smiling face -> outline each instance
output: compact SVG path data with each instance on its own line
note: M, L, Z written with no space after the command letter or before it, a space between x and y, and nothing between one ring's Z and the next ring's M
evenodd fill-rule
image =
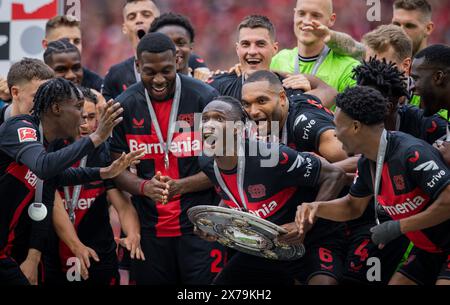
M336 15L331 11L333 10L331 0L298 0L295 8L294 9L294 31L298 41L305 45L312 45L320 41L318 37L312 34L313 27L311 22L314 20L319 22L328 27L333 27L336 17Z
M62 138L72 141L76 140L80 135L80 126L85 125L85 120L83 116L84 99L79 100L73 97L73 98L63 101L53 105L53 111L59 114L52 119L58 120L58 125L62 127L60 131L62 134Z
M288 106L287 99L284 90L280 87L278 90L271 86L269 82L265 80L261 81L258 81L244 84L242 91L242 104L244 109L250 118L252 120L257 124L259 136L263 137L271 134L272 128L272 122L278 122L280 130L281 128L281 122L285 120L283 112Z
M427 116L430 116L438 112L440 109L445 108L445 99L438 94L439 88L436 83L436 78L440 72L433 68L426 65L424 57L419 59L414 59L412 66L411 72L411 76L414 81L414 94L421 97L421 106L424 110L424 114Z
M56 77L61 77L73 82L78 85L81 85L83 78L83 71L81 63L81 58L79 52L71 52L65 53L53 54L48 64L54 71Z
M360 130L361 124L357 122L352 119L338 107L336 109L334 121L336 128L336 136L342 144L342 148L350 157L361 152L358 148L358 135Z
M278 52L278 44L272 39L268 30L259 26L258 28L242 28L239 32L239 40L236 44L236 50L242 69L246 74L250 74L255 71L264 70L269 70L272 58Z
M173 41L176 47L177 53L176 61L177 63L177 71L181 73L187 74L189 68L188 63L189 65L189 60L192 50L192 43L191 38L189 32L185 28L178 25L167 25L157 30L157 31L166 35Z
M169 99L174 95L176 80L176 55L170 50L160 53L152 53L144 51L139 57L137 61L137 64L141 73L142 81L148 91L151 98L157 101L164 101Z

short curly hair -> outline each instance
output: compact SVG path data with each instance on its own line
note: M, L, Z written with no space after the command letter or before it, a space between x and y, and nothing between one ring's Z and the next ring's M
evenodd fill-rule
M336 106L340 108L343 112L353 119L359 121L364 124L369 126L383 123L387 112L387 100L378 90L365 86L356 86L354 87L348 88L337 96L336 101Z
M195 39L195 31L190 21L187 17L182 15L169 12L161 15L154 20L149 30L149 33L158 31L161 28L165 26L169 26L173 25L182 27L186 30L190 37L191 42L193 43Z

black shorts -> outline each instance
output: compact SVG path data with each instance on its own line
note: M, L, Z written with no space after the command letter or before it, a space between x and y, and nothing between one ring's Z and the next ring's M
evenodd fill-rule
M370 228L374 227L376 222L366 222L346 227L347 253L344 268L344 273L345 283L352 284L363 284L384 285L388 284L390 279L397 269L410 243L409 239L403 235L387 244L384 248L380 250L377 245L372 242ZM381 265L381 281L377 282L369 282L367 274L372 265L368 265L368 259L372 257L377 257Z
M449 250L443 253L430 253L416 247L414 247L411 252L407 261L403 264L398 272L399 272L411 280L420 285L435 285L437 280L442 279L450 280L450 252Z
M141 232L141 246L146 259L145 261L135 260L131 259L131 271L130 276L137 285L206 285L211 284L214 277L221 270L226 259L223 248L220 244L208 242L201 239L196 235L192 234L186 234L179 237L155 237L147 233Z
M216 278L213 284L220 285L291 285L298 281L303 284L307 284L311 278L317 275L326 275L335 279L339 283L342 278L342 271L344 256L344 237L342 226L336 223L323 220L319 220L306 236L305 243L306 254L300 259L295 261L277 261L253 256L238 252L229 261L223 270Z
M43 281L44 285L51 286L114 286L120 284L120 276L118 270L118 264L115 251L107 254L100 254L100 262L95 262L91 257L90 262L91 266L88 270L89 274L89 278L85 280L75 274L75 263L68 266L62 266L59 257L60 256L48 255L44 253L43 258L44 264Z
M0 259L0 286L7 285L30 285L27 279L20 269L19 265L10 257Z

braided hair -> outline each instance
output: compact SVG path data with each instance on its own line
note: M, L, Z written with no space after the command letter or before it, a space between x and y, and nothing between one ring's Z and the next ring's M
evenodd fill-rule
M68 100L75 99L78 101L82 100L84 98L80 90L70 81L66 80L63 78L55 78L46 82L39 87L33 100L34 104L32 112L32 115L39 119L41 119L42 114L46 113L52 106L53 104L60 103L64 102Z
M47 48L43 55L44 61L49 66L52 60L52 56L55 54L70 53L74 52L81 56L79 51L77 47L71 43L70 43L69 39L66 38L62 38L62 39L54 41L49 43Z
M399 98L409 95L406 84L406 79L404 72L400 72L394 63L390 62L388 63L384 57L383 60L379 60L375 57L371 57L368 61L363 61L363 63L353 69L354 75L358 85L363 86L368 86L378 90L384 95L384 97L389 99L389 101L397 103Z

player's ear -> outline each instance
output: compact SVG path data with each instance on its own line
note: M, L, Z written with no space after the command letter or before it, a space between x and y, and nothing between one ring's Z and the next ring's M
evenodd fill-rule
M42 42L42 46L44 50L46 50L48 46L48 40L47 39L43 39Z
M59 104L60 103L53 103L51 107L51 110L52 114L59 116L61 113L61 108Z
M436 86L443 86L445 85L446 73L444 71L440 70L435 73L434 72L433 79L434 81Z
M13 100L17 99L18 97L18 96L20 89L16 86L12 86L10 90L10 93Z
M137 57L135 60L136 69L139 74L141 73L140 64L139 60Z
M352 123L353 130L356 134L361 128L362 127L360 122L355 120Z
M284 89L282 89L279 94L280 100L280 104L284 109L288 103L288 99L286 93Z
M410 73L411 64L412 62L411 57L407 57L406 60L405 58L401 64L401 66L406 75L409 75Z

